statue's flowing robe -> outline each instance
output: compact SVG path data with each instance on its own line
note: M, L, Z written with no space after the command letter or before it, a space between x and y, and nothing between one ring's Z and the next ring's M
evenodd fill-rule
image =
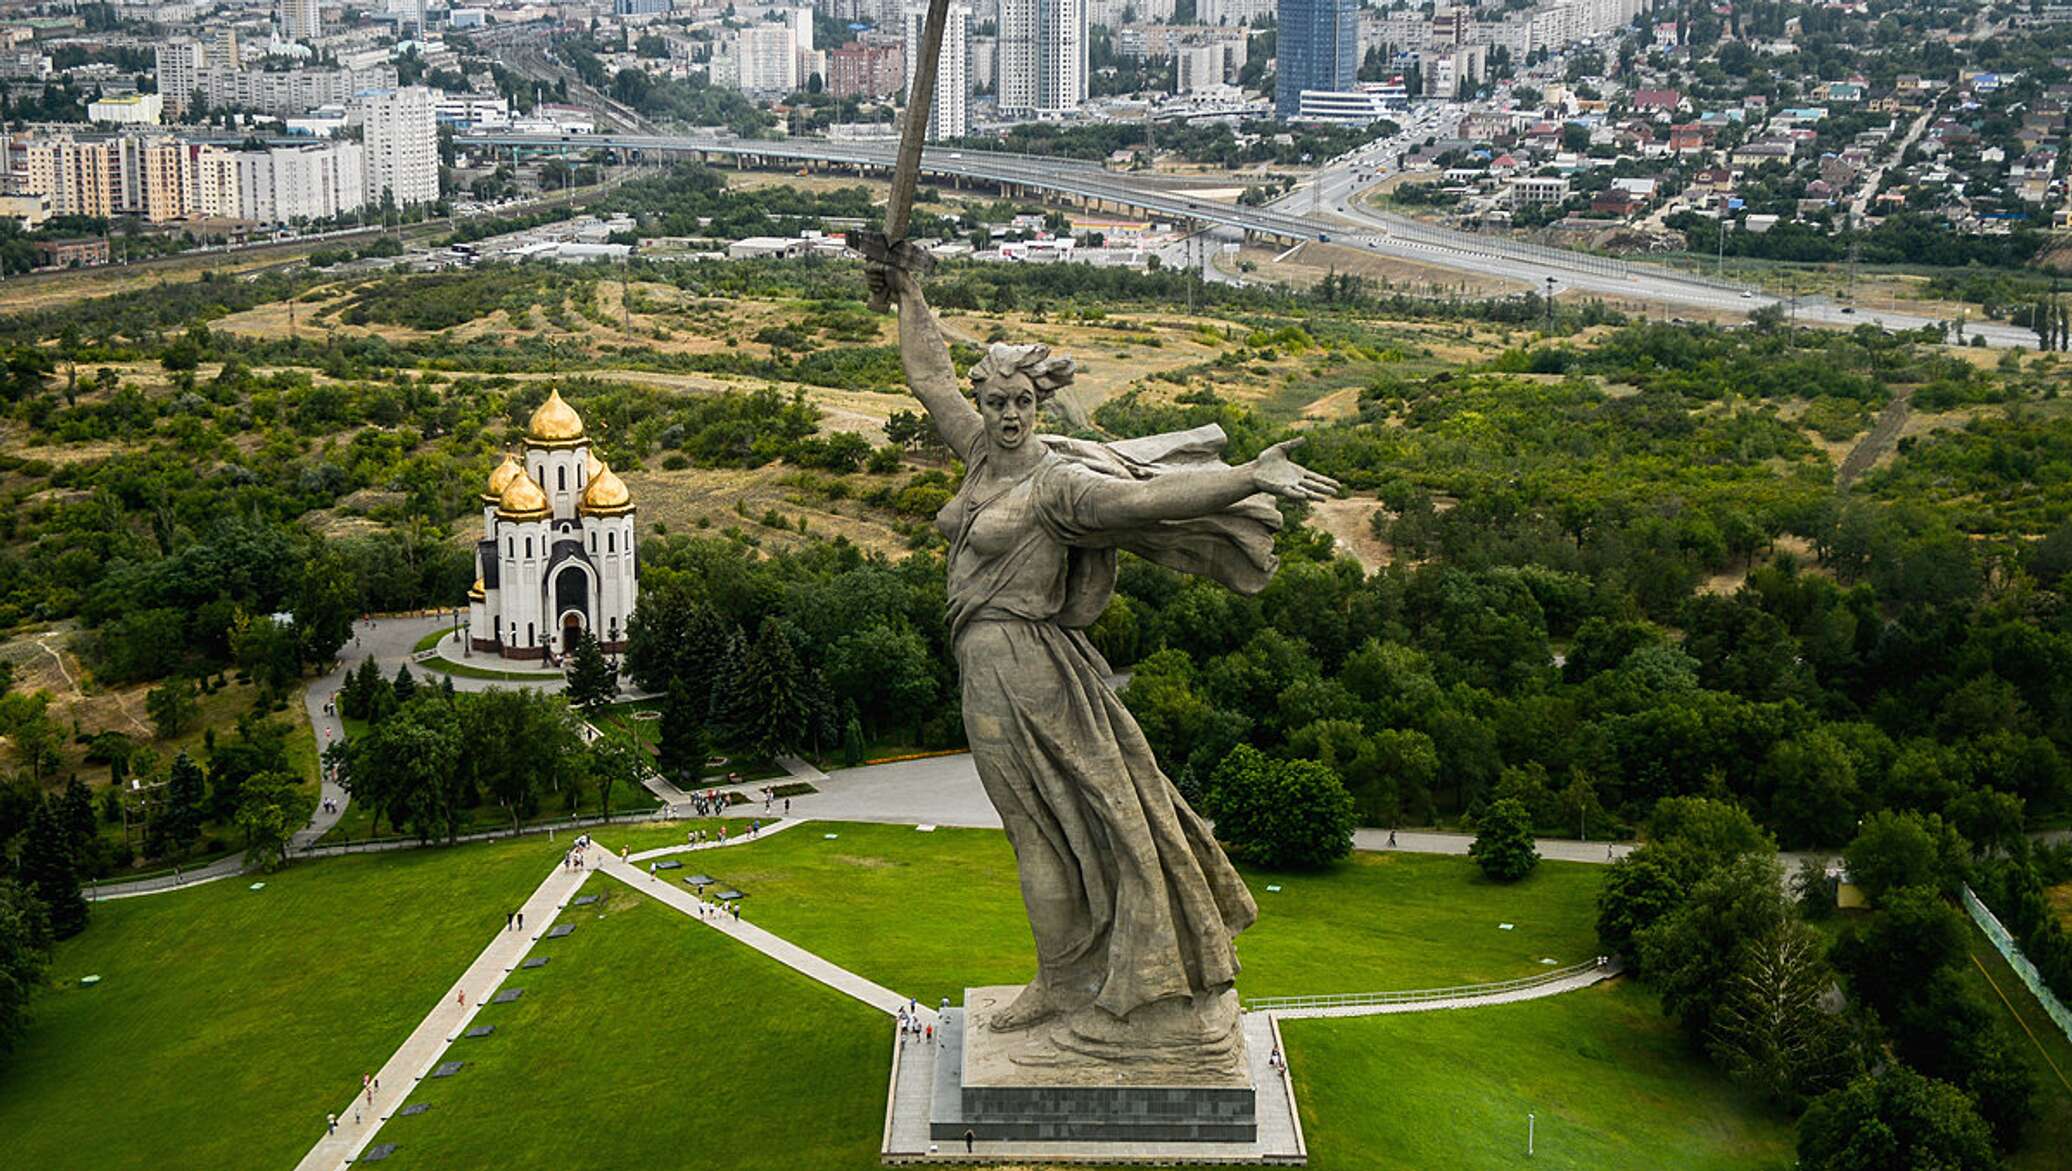
M1220 991L1237 977L1234 937L1257 918L1256 905L1206 824L1160 770L1138 725L1108 683L1109 667L1084 634L1113 594L1118 548L1251 594L1264 587L1277 564L1271 544L1281 519L1269 496L1257 495L1206 517L1133 526L1109 523L1117 499L1135 481L1215 464L1225 436L1215 426L1105 445L1045 435L1046 455L1030 472L1012 484L981 486L975 473L936 519L951 542L948 589L950 627L962 675L965 727L982 781L1014 845L1043 973L1099 987L1094 1003L1120 1018L1154 1001Z

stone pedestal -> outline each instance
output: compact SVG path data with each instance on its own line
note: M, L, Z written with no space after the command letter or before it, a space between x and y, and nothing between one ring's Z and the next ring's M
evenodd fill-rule
M1240 1058L1235 1069L1206 1070L1164 1063L1117 1063L1061 1052L1045 1043L1042 1028L1000 1034L984 1026L994 1010L1010 1002L1021 989L1011 986L967 989L964 1009L953 1009L941 1019L929 1123L930 1138L946 1144L961 1142L968 1130L980 1141L1161 1144L1180 1143L1253 1143L1258 1136L1257 1097L1249 1062Z

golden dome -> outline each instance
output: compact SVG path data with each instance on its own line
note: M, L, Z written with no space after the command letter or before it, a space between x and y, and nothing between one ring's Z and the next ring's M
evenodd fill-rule
M600 463L581 499L581 508L584 513L596 515L610 515L630 510L632 506L629 492L622 480L605 465Z
M486 492L482 495L484 500L493 503L500 499L504 491L515 478L522 478L525 472L513 455L507 452L502 463L490 475Z
M599 473L605 470L606 465L595 455L594 451L586 448L584 453L585 457L585 465L584 474L586 482L595 479Z
M469 599L478 601L486 599L486 590L484 580L479 577L468 592Z
M550 509L549 503L544 493L531 478L520 475L507 485L500 497L497 509L499 516L514 519L539 519L547 515Z
M531 417L527 429L527 442L535 446L570 446L582 441L585 434L584 425L579 415L564 401L556 388Z

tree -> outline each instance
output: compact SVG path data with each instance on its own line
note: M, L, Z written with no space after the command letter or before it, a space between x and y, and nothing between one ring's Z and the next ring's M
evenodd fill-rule
M399 667L391 686L395 703L399 708L414 699L417 693L417 683L406 662Z
M599 736L592 744L588 764L589 773L597 791L600 815L608 819L611 812L611 793L620 784L641 788L649 771L648 754L645 748L623 735L607 734Z
M455 800L460 776L461 743L455 709L441 698L425 697L403 707L350 745L342 782L356 800L365 800L376 813L375 827L385 815L393 827L410 829L422 840L453 835L457 828Z
M672 678L660 712L658 764L662 773L678 785L694 784L702 775L710 754L710 745L704 729L704 710L689 685L680 679Z
M1868 818L1854 840L1846 848L1843 855L1851 880L1875 906L1892 890L1912 886L1924 886L1946 891L1954 890L1964 873L1969 847L1938 814L1881 811Z
M716 701L722 700L733 739L763 756L773 757L791 752L803 740L810 712L805 673L782 626L773 618L766 618L740 660L740 667L723 695L716 695Z
M1744 949L1774 932L1791 914L1780 867L1772 855L1743 854L1696 881L1683 905L1634 936L1645 978L1660 991L1665 1012L1678 1018L1693 1041L1702 1044L1713 1035L1720 1006L1726 999Z
M177 738L191 728L199 712L192 681L183 677L171 679L149 691L146 696L145 709L160 740L171 740Z
M162 852L184 854L199 837L208 799L206 777L203 768L184 751L176 756L170 767L161 808L151 827L151 835L162 844Z
M1310 760L1271 760L1249 745L1239 745L1225 756L1212 775L1203 810L1215 823L1217 834L1240 859L1271 868L1318 868L1342 859L1350 853L1355 822L1352 799L1331 769Z
M1477 862L1486 876L1498 881L1513 882L1525 877L1536 867L1539 857L1533 840L1531 815L1522 802L1507 798L1491 802L1476 819L1477 835L1470 847L1470 854Z
M293 613L299 655L303 662L314 665L331 662L352 636L353 625L360 608L361 589L357 565L337 545L323 541L305 565Z
M25 1031L31 995L41 982L52 938L47 907L27 888L12 879L0 879L0 1053L10 1052Z
M1787 1109L1836 1086L1853 1071L1847 1033L1839 1017L1822 1006L1834 978L1823 957L1825 943L1813 929L1797 919L1785 919L1764 936L1745 944L1726 987L1713 1027L1710 1048L1714 1056L1732 1075Z
M262 617L243 621L232 633L232 651L238 666L269 694L284 693L298 677L303 659L297 634L291 623Z
M242 787L236 822L245 835L245 866L270 872L286 861L287 848L295 832L308 822L314 803L293 775L283 772L267 772L247 780Z
M91 794L86 785L75 775L69 778L58 800L59 809L65 830L71 841L76 855L85 869L92 870L97 863L99 847L98 823Z
M81 891L77 857L57 803L46 798L38 801L30 817L21 848L19 866L21 878L46 909L53 938L62 940L76 935L85 928L90 911Z
M570 658L565 695L568 702L593 713L610 703L620 692L618 673L604 657L600 644L592 632L585 630L580 636Z
M860 767L864 762L866 754L866 742L859 718L853 712L845 722L842 741L842 758L844 766L848 768Z
M1964 1093L1950 1084L1925 1078L1904 1065L1892 1063L1878 1073L1860 1076L1843 1088L1816 1098L1799 1122L1797 1151L1803 1171L1884 1171L1899 1167L1934 1168L1938 1171L1991 1171L1999 1167L1988 1128Z
M917 731L930 715L939 690L934 661L925 640L908 626L877 623L839 638L827 652L827 677L838 698L854 704L865 722L882 731L888 723L903 719Z
M1625 956L1640 973L1638 950L1632 946L1635 935L1681 906L1687 889L1679 867L1663 850L1649 844L1612 864L1598 895L1597 935L1605 954Z

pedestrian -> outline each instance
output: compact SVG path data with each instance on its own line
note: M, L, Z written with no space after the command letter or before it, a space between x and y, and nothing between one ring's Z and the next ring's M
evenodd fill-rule
M784 802L784 815L788 817L791 810L791 798L786 798Z
M1609 861L1614 860L1614 851L1612 845L1607 845L1607 860Z
M518 930L522 932L524 929L524 919L522 910L516 913L516 925Z
M1389 834L1388 843L1388 847L1392 849L1397 847L1396 831L1392 828Z
M507 917L506 930L508 932L514 929L515 919L515 914L512 912L507 912Z
M733 919L738 923L740 916L739 906L738 902L731 903L731 911Z
M657 872L656 863L651 861L649 867L650 878L653 880L657 877Z
M327 1133L335 1136L337 1125L337 1116L334 1112L327 1115Z
M967 1154L973 1153L975 1148L975 1131L968 1127L963 1136L967 1150Z
M465 992L463 988L457 992L457 1005L464 1009L465 1007Z
M926 1038L931 1044L933 1040L933 1024L926 1025Z

